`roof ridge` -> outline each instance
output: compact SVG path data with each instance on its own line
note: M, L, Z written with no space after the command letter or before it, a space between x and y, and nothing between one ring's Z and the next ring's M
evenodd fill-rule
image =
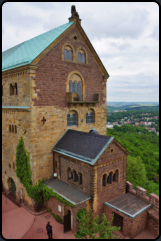
M66 130L69 131L81 133L87 135L91 133L87 132L79 131L75 130L70 129ZM102 138L106 137L105 138L107 137L111 137L112 136L99 135L101 134L95 136L100 137L104 137Z

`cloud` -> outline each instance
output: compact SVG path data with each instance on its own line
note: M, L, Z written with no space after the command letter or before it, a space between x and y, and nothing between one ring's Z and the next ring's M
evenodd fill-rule
M158 41L159 41L159 26L155 26L155 29L154 27L153 32L148 36L153 38Z
M155 99L159 98L159 15L159 9L157 4L153 2L92 2L79 2L75 4L76 10L82 20L81 24L102 62L109 73L110 77L107 83L108 98L124 101L128 101L130 94L132 99L139 98L146 101L149 95L149 99ZM71 2L4 2L2 10L2 47L3 51L25 41L68 22L71 15L71 6L75 3ZM146 92L150 90L152 92Z

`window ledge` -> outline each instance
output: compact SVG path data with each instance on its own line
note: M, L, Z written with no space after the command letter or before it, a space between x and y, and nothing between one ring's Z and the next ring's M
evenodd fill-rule
M71 60L73 61L64 59L63 61L77 64L87 65L87 63L83 63L75 61Z

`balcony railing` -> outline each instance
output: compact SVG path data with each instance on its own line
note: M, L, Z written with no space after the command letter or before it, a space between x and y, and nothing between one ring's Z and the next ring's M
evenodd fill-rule
M99 103L100 99L100 94L98 93L93 93L95 94L88 93L84 94L84 97L81 93L81 97L78 93L71 92L67 92L67 103L77 104L81 103L79 104L88 103L86 104L90 103L88 104L92 103L91 104Z

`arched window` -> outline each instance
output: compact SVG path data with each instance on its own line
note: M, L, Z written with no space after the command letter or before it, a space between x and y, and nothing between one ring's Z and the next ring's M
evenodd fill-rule
M85 60L85 52L81 49L80 51L79 49L78 56L78 62L83 63L87 62Z
M14 125L12 125L12 132L14 132Z
M108 177L107 178L107 184L111 184L112 182L112 172L110 172Z
M17 126L15 124L15 133L17 133Z
M73 180L75 181L76 172L77 171L73 170Z
M17 87L17 83L15 83L15 95L19 94L18 93Z
M108 175L104 174L102 180L102 186L106 186L106 176Z
M119 180L119 171L117 170L116 169L113 180L114 181L118 182Z
M10 86L10 95L14 95L14 87L11 83Z
M82 173L80 173L79 179L79 183L81 186L82 182Z
M67 60L68 60L72 61L73 59L73 52L71 48L72 47L67 46L64 50L64 59Z
M69 113L67 116L67 126L70 126L77 125L77 117L76 113L74 113L70 115Z
M115 174L114 172L113 178L113 182L116 181L115 178Z
M94 123L94 112L93 111L88 114L87 112L86 115L86 124L93 123Z
M77 84L77 81L72 82L72 80L70 80L69 83L69 92L78 93L79 97L79 100L81 100L82 96L81 95L81 91L82 85L80 80Z
M78 175L75 171L74 180L74 182L78 182Z
M70 168L68 168L68 179L72 179L72 173Z

